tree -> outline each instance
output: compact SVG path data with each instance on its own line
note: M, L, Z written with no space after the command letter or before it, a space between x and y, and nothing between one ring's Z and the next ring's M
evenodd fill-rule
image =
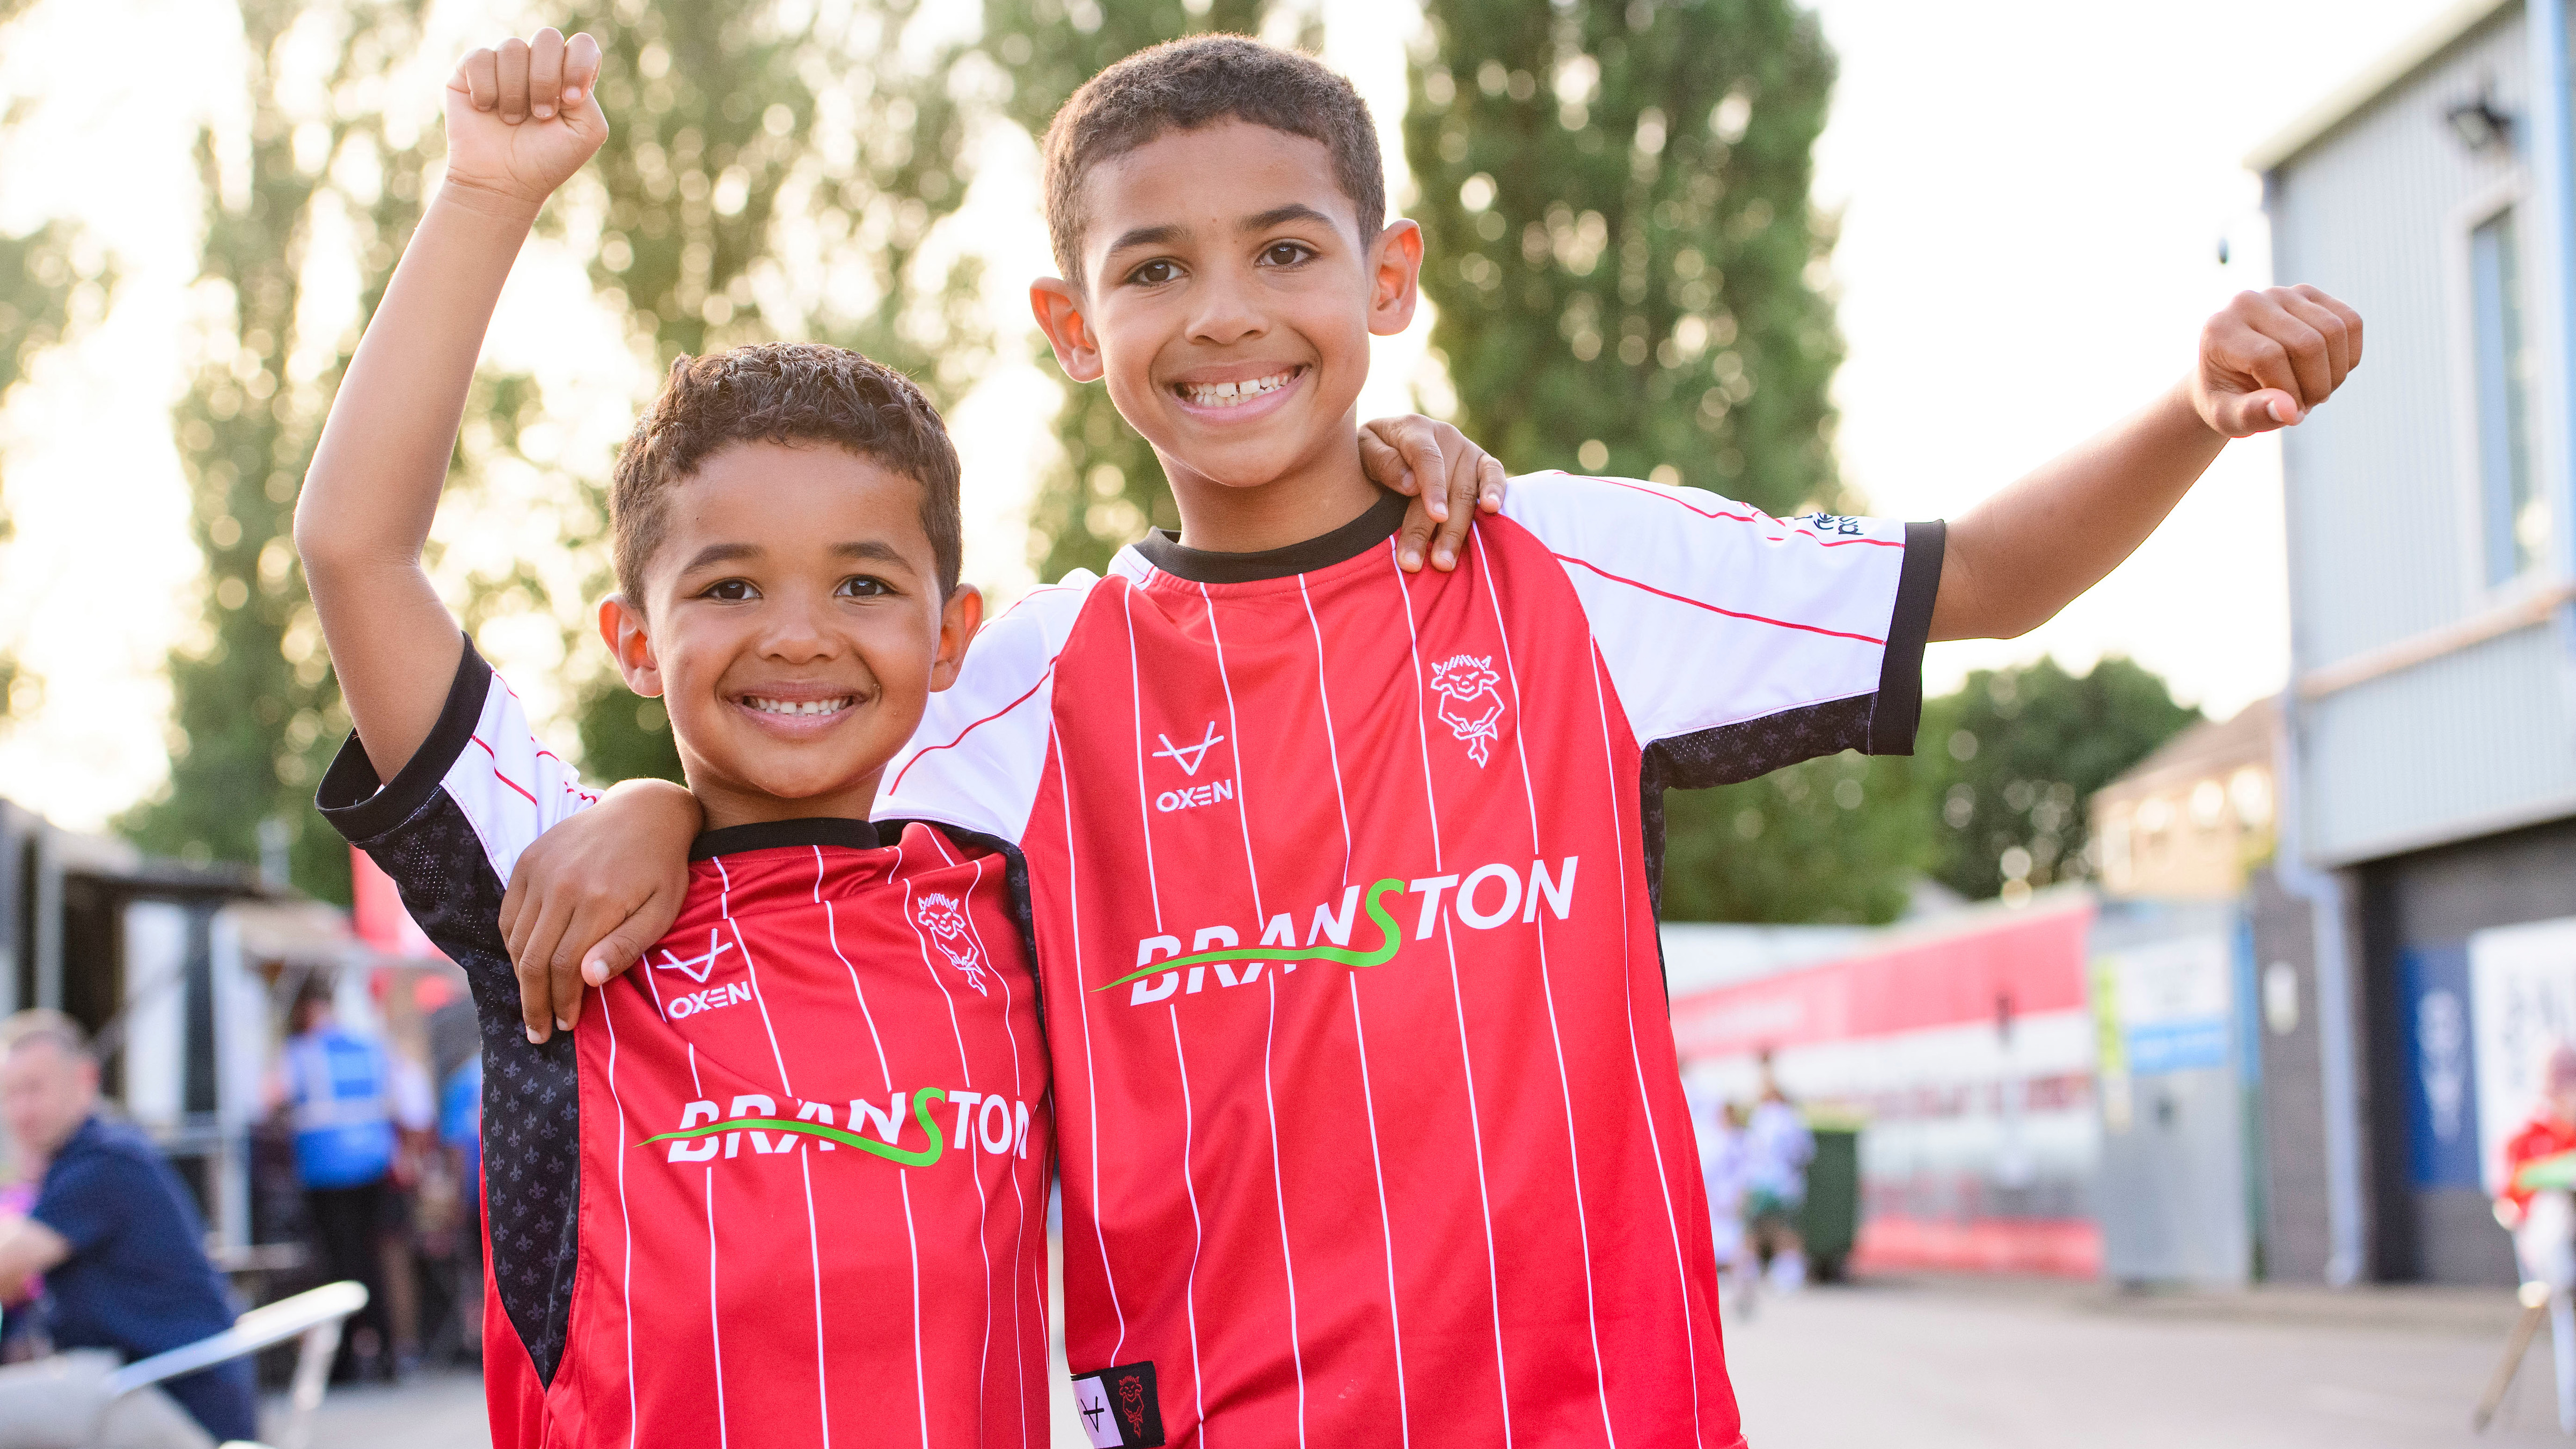
M1518 469L1562 464L1713 489L1777 513L1850 505L1833 463L1827 386L1843 352L1820 281L1833 227L1809 205L1812 145L1823 124L1835 67L1814 19L1786 0L1429 0L1430 43L1412 67L1412 104L1403 126L1427 245L1422 287L1438 309L1431 337L1459 398L1459 425ZM1930 849L1912 763L1843 757L1805 763L1762 780L1664 797L1664 914L1677 919L1886 922L1900 912Z
M1426 241L1425 291L1439 308L1431 339L1457 392L1461 427L1520 469L1573 461L1585 469L1709 487L1777 513L1819 507L1842 512L1826 387L1843 351L1820 281L1833 226L1808 203L1812 145L1823 124L1835 67L1815 19L1786 0L1429 0L1430 49L1412 68L1412 105L1403 127Z
M249 144L237 151L200 138L208 211L202 270L229 304L173 421L208 570L203 626L171 656L174 723L170 785L120 822L142 844L188 857L257 858L262 821L285 826L295 884L327 898L346 899L346 850L308 804L320 770L347 726L290 540L292 505L331 396L425 198L436 133L389 121L381 82L420 42L425 0L241 0ZM972 269L950 266L924 300L911 275L925 235L964 190L945 170L964 138L958 107L940 81L954 47L901 59L919 0L874 0L782 10L762 0L650 8L620 0L561 18L606 40L613 140L579 187L549 208L541 233L597 221L593 282L658 373L675 355L790 330L858 346L916 374L937 399L976 369L973 329L956 326ZM521 613L565 633L567 660L589 659L587 603L606 588L605 459L540 457L526 445L546 402L533 378L486 369L471 393L449 493L468 511L503 465L537 474L546 518L566 547L480 575L430 559L474 631ZM603 658L575 692L586 767L596 775L678 773L659 709L626 694ZM316 323L343 310L307 291L307 248L327 223L359 261L354 325ZM780 221L791 214L804 229L808 275L786 275ZM323 40L321 84L298 72Z
M1971 899L1993 897L2013 882L2031 888L2088 876L2089 799L2096 792L2202 716L2199 710L2175 703L2163 679L2126 658L2106 657L2086 675L2070 675L2051 658L2006 670L1973 672L1957 693L1928 702L1922 740L1940 819L1932 876Z
M371 83L419 45L425 0L360 0L319 10L293 0L240 0L250 121L244 147L231 157L210 130L197 141L207 212L201 278L224 298L221 321L203 338L198 372L174 416L175 439L194 502L190 523L207 564L202 625L172 652L173 732L170 784L120 822L142 844L189 858L258 859L263 822L281 822L296 886L331 899L347 899L347 848L311 811L313 785L347 725L290 539L292 508L330 396L354 346L355 328L309 335L328 308L308 312L304 262L318 222L327 212L358 262L359 316L373 310L422 203L423 139L393 136L379 108L363 102ZM321 41L320 75L302 73L304 45Z
M1057 110L1091 76L1138 50L1185 35L1212 32L1258 33L1269 7L1265 0L986 0L983 49L1010 77L1006 114L1034 138L1041 138ZM1053 580L1076 568L1102 569L1118 548L1140 537L1148 526L1177 527L1180 516L1151 447L1120 418L1103 385L1068 385L1054 425L1063 456L1041 480L1031 512L1031 558L1041 579Z
M66 325L79 278L73 264L72 227L55 221L17 238L0 236L0 405L23 379L35 355L58 341ZM23 678L6 634L0 634L0 722L23 707L34 682ZM12 529L4 506L0 506L0 545L9 541ZM8 19L8 10L0 7L0 22Z

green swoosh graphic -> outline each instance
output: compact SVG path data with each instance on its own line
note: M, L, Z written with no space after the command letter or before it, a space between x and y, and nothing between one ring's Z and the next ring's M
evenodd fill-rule
M1279 962L1330 961L1356 968L1375 967L1392 959L1401 945L1401 932L1380 901L1384 893L1405 891L1405 882L1391 878L1377 881L1369 887L1364 903L1367 914L1379 928L1382 937L1377 949L1365 953L1337 946L1320 946L1298 949L1255 947L1230 948L1159 960L1091 990L1101 993L1149 976L1164 974L1178 968L1222 962L1275 961Z
M906 1150L817 1122L768 1118L730 1119L644 1138L642 1145L672 1140L701 1138L729 1131L752 1130L799 1133L841 1144L908 1166L930 1166L938 1161L946 1148L943 1135L929 1114L929 1102L934 1099L945 1100L944 1090L925 1086L914 1094L914 1116L929 1137L929 1147L918 1151Z

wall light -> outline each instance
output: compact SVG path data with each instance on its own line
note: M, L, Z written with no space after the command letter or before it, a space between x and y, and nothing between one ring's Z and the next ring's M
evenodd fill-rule
M2453 105L2445 111L2445 119L2460 142L2472 152L2482 152L2508 139L2513 118L2496 108L2491 93L2482 92L2476 98Z

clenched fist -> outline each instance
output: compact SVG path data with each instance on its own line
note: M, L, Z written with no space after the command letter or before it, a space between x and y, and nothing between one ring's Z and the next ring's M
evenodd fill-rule
M2229 438L2241 438L2296 424L2333 393L2362 358L2364 322L2356 310L2313 286L2299 285L2240 293L2203 327L2198 363L2188 383L2192 405L2207 426Z
M594 93L602 62L599 43L586 32L567 39L549 26L525 41L514 38L467 55L446 84L445 107L449 149L446 184L476 192L532 212L599 149L609 130Z

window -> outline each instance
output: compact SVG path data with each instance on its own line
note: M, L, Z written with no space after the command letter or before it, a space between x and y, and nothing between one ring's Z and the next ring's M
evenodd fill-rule
M2550 525L2546 495L2539 487L2532 438L2531 386L2536 368L2518 253L2515 209L2507 207L2471 230L2469 251L2477 392L2477 430L2486 580L2491 586L2506 583L2542 565L2547 560Z

